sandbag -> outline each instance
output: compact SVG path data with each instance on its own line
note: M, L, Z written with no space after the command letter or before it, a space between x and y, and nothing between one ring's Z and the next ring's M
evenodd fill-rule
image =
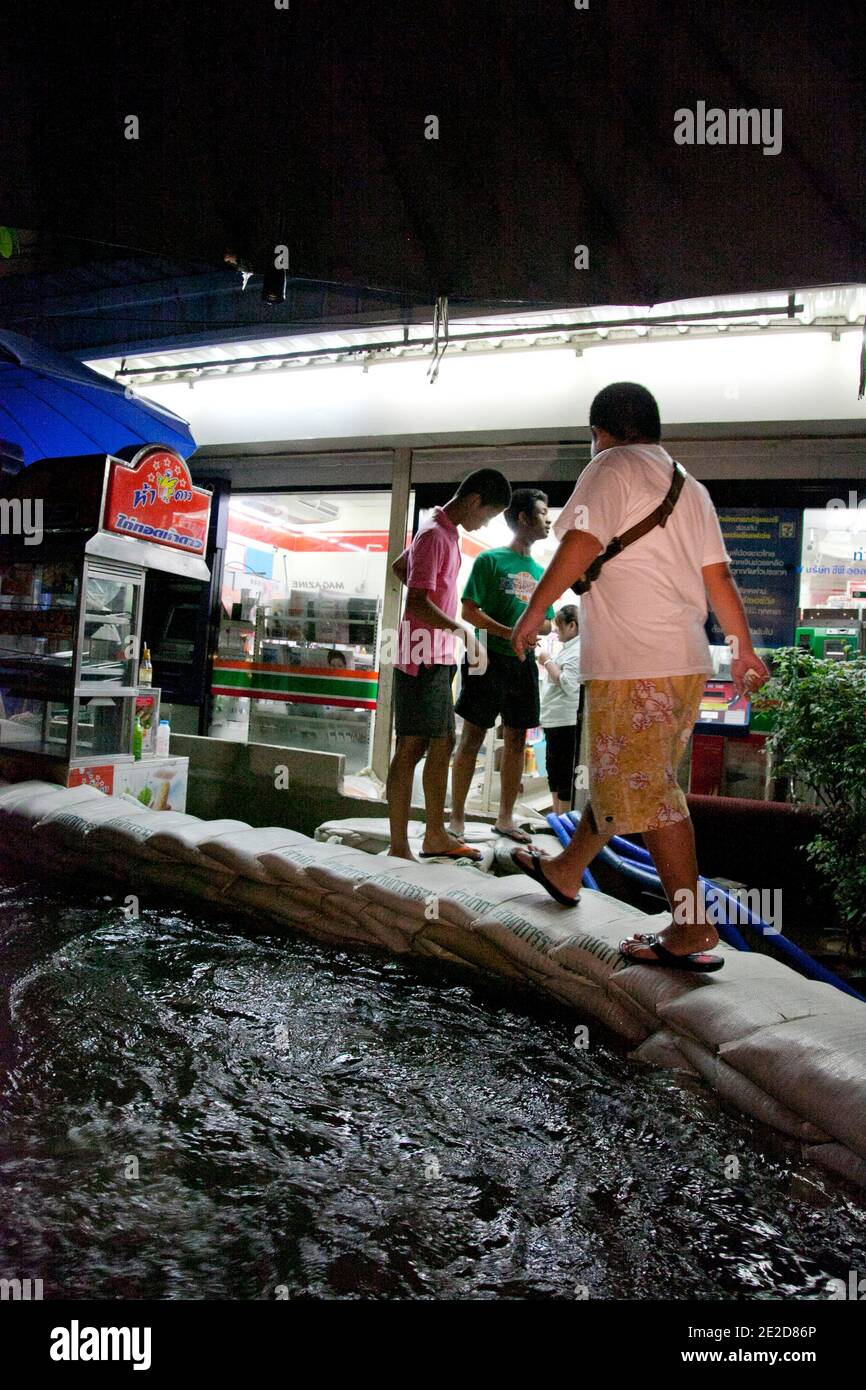
M248 823L231 819L222 819L213 821L200 821L185 825L163 828L151 838L149 847L154 853L190 864L199 868L206 867L209 861L203 857L199 847L205 842L225 835L230 832L240 832L252 829Z
M378 924L382 929L380 936L382 943L401 953L409 949L416 954L446 960L452 963L471 966L514 979L521 978L520 971L489 943L478 937L468 927L458 927L446 921L429 920L409 914L404 911L395 912L376 902L366 902L363 917L375 929L373 924Z
M381 947L381 943L362 914L358 914L354 911L347 911L343 900L336 895L326 895L316 916L317 920L326 925L328 930L335 930L339 938L349 943L358 943Z
M123 812L97 824L90 833L90 844L102 854L110 854L133 859L155 857L150 841L154 835L167 829L189 824L200 823L199 818L186 813L169 811L154 813L152 817L143 818L139 815L129 816Z
M396 950L410 949L414 954L442 959L454 964L468 966L525 984L525 972L492 944L473 931L470 926L458 926L446 920L429 920L402 912L394 912L376 902L367 904L364 915L366 921L380 923L385 930L381 940Z
M613 973L625 965L617 944L647 920L644 914L602 894L584 891L577 908L564 908L528 883L526 895L498 907L473 923L473 929L489 939L511 958L534 970L553 975L565 969L595 983L606 985Z
M206 860L212 860L235 873L249 879L267 881L269 877L267 869L262 865L260 856L268 851L313 843L309 838L299 832L281 827L261 827L220 834L202 841L198 847L199 854Z
M503 973L490 966L480 966L474 961L469 960L465 955L457 955L428 936L422 933L415 937L413 944L413 954L425 958L435 959L444 963L475 971L484 970L497 974Z
M698 1076L697 1070L680 1048L678 1036L667 1029L660 1029L653 1033L634 1051L630 1055L631 1060L669 1070L681 1071Z
M704 989L722 987L722 997L732 997L730 991L742 986L748 988L757 981L774 981L777 986L793 973L772 958L753 952L741 952L723 943L719 943L712 950L726 961L721 971L711 975L702 975L630 963L623 957L623 969L617 973L613 988L627 996L633 1005L651 1022L660 1018L668 1019L668 1007L683 999L690 999ZM648 925L639 927L641 931L658 931L670 925L670 913L660 913L648 919ZM706 1001L693 1012L695 1017L706 1012ZM686 1026L683 1030L694 1036L694 1030ZM670 1022L673 1027L675 1015L671 1013Z
M266 932L285 922L301 930L310 929L312 935L331 940L347 939L365 944L376 944L377 938L351 916L342 912L324 895L319 898L319 907L311 908L275 885L252 881L239 877L234 881L228 896L231 903L240 907L254 918L258 927Z
M391 910L430 920L440 917L459 925L467 925L503 901L515 896L514 887L506 882L479 873L477 869L455 864L415 864L403 863L402 867L367 877L356 889L358 894Z
M318 841L331 841L374 854L387 849L390 844L390 823L387 818L367 817L357 817L327 821L318 827L313 837ZM479 822L471 822L466 825L464 840L479 849L491 839L492 831L490 826ZM420 848L426 828L424 821L411 820L408 825L408 840Z
M227 870L218 870L213 866L199 867L158 855L131 859L126 874L132 891L137 891L140 884L155 890L177 893L202 899L223 906L235 877ZM156 812L157 817L167 813Z
M690 1038L678 1034L678 1046L697 1071L724 1100L755 1120L801 1141L818 1142L830 1138L821 1128L788 1107L730 1066L720 1057Z
M0 806L0 821L6 830L10 828L31 827L47 815L56 810L65 810L84 804L103 803L112 800L92 786L61 788L56 785L49 789L45 783L42 790L9 797ZM118 804L116 799L113 803L116 811Z
M831 984L807 980L777 962L770 962L776 969L768 972L763 966L756 968L756 961L768 959L741 953L737 962L729 957L723 970L708 978L707 987L694 990L662 1005L658 1011L669 1025L696 1038L711 1047L718 1048L736 1039L746 1037L760 1028L787 1021L835 1012L839 991ZM622 979L618 978L616 984L622 988Z
M866 1159L866 1005L837 991L834 1012L765 1027L720 1048L726 1063L861 1156Z
M844 1178L866 1189L866 1161L841 1144L828 1143L804 1148L804 1157L831 1173Z
M412 935L403 930L404 925L409 919L400 919L382 909L377 911L373 905L368 905L367 909L359 913L357 920L360 926L370 934L380 946L384 947L394 954L407 954L413 950ZM415 922L416 928L420 928L420 924Z
M267 872L269 877L276 882L305 882L314 887L314 882L306 873L307 868L315 865L326 864L346 857L349 852L345 846L312 841L308 841L303 845L265 852L260 857L260 862ZM368 856L364 856L363 860L359 859L359 864L368 862Z
M418 954L442 954L451 959L508 979L525 983L525 972L492 942L479 934L471 927L459 927L445 920L422 923L422 930L412 939L413 949Z
M307 916L313 916L313 909L288 895L280 887L238 876L231 883L226 896L226 905L250 911L263 919L258 924L267 931L276 923L289 922L300 925Z
M398 870L408 867L406 860L387 855L376 856L357 850L347 850L343 847L331 846L340 852L313 862L305 867L304 875L330 893L351 895L355 891L356 885L370 878L392 870Z
M318 842L328 842L362 850L374 854L381 850L386 849L390 843L390 822L385 818L367 817L358 817L327 821L318 827L314 833L314 839ZM408 827L408 839L417 839L424 835L424 822L410 821Z
M34 845L44 840L49 844L72 848L81 848L86 835L101 822L116 818L120 813L129 818L159 817L159 813L131 803L120 808L115 798L102 797L100 801L86 801L68 809L57 808L49 812L33 826Z
M261 890L266 890L273 895L269 900L280 904L280 913L294 919L305 917L310 914L320 914L326 894L324 890L315 885L305 885L302 879L296 884L285 882L260 882L239 876L232 881L231 892L232 896L237 895L239 899L245 901L249 900L246 890L251 885ZM269 901L263 897L262 902Z
M60 791L79 790L66 788L55 782L50 782L37 779L29 779L25 781L5 783L0 789L0 814L4 807L13 804L18 800L53 793ZM89 787L88 791L97 791L97 788Z
M554 998L577 1012L581 1021L590 1020L600 1023L632 1047L641 1044L651 1031L640 1020L630 1014L619 1002L612 998L602 984L590 981L567 970L560 971L555 974L537 972L528 968L523 973L525 980L535 984L545 996Z

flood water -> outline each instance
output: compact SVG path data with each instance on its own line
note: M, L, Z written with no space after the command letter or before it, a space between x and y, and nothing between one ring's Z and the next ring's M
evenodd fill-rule
M234 917L166 905L127 922L120 903L94 887L39 888L5 871L0 882L0 1277L42 1278L45 1298L228 1299L572 1299L577 1295L605 1299L826 1297L826 1282L859 1267L866 1238L866 1208L828 1177L814 1194L754 1138L749 1124L724 1116L702 1084L637 1066L592 1026L588 1051L575 1048L571 1013L443 966L321 946L300 936L256 934Z

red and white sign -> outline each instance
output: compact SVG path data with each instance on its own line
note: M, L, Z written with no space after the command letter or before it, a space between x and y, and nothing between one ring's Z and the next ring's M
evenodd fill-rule
M84 785L92 786L109 796L114 793L115 766L112 762L100 765L70 766L67 778L67 786L71 788Z
M187 465L180 455L164 447L148 446L139 453L130 464L115 460L110 466L102 528L132 539L141 539L199 556L205 555L211 498L210 491L193 486Z

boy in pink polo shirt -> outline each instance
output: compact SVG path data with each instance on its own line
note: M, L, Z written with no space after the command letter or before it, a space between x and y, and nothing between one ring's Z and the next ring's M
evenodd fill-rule
M408 588L394 677L396 748L387 779L392 855L412 859L407 833L415 768L426 753L423 781L427 821L421 857L479 857L477 853L447 832L444 822L448 769L454 742L455 721L451 687L456 670L454 637L458 634L472 647L475 634L457 618L457 582L460 566L459 525L468 531L478 530L509 506L511 487L501 473L486 468L468 476L445 507L435 508L408 548L395 563L394 571Z

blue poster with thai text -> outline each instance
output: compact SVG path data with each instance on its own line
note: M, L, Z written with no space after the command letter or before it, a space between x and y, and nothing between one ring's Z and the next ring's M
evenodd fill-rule
M731 559L731 569L742 596L756 649L793 645L797 616L801 546L802 512L793 508L719 508L718 513L725 544ZM708 624L709 641L715 645L724 644L724 636L712 615Z

